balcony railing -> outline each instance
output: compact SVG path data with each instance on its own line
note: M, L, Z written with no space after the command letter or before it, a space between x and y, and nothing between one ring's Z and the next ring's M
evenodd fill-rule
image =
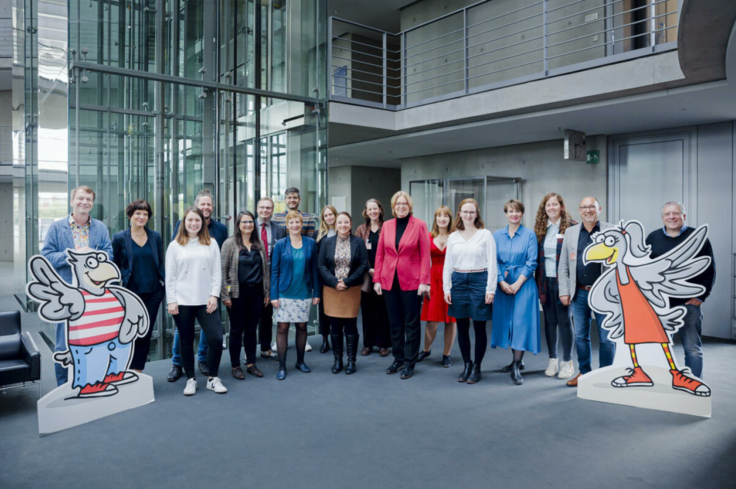
M330 18L331 100L396 110L585 69L676 48L677 28L677 0L485 0L395 34L335 17Z

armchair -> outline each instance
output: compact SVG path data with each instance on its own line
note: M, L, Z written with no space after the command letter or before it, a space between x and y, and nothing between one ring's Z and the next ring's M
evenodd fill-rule
M18 311L0 313L0 392L15 387L25 387L26 383L37 384L39 389L39 398L41 393L40 377L41 377L40 353L30 333L21 331L21 317Z

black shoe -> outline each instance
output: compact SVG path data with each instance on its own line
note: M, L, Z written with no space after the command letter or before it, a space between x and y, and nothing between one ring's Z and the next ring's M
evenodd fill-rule
M334 355L335 362L331 370L334 375L342 371L343 367L343 344L342 335L332 335L333 356Z
M346 335L347 359L347 363L345 371L346 375L351 375L355 373L357 369L356 366L356 362L357 352L359 340L359 335Z
M431 349L428 351L421 351L418 356L417 359L417 363L423 361L423 360L431 355Z
M481 379L481 370L480 365L476 363L472 367L472 369L468 378L467 379L467 384L474 384L480 381Z
M182 375L182 367L179 365L173 365L171 370L168 374L167 378L168 382L176 382Z
M202 374L206 376L209 376L210 374L207 362L200 361L198 364L199 369Z
M464 364L464 369L463 371L458 378L458 382L466 382L468 379L471 373L471 371L473 367L473 363L471 362L467 362L465 363Z
M403 362L394 361L391 365L386 371L386 374L395 374L404 368L404 366Z
M401 371L401 375L400 378L403 379L408 379L412 377L414 371L414 367L406 367Z
M505 366L501 369L501 372L506 373L508 373L512 371L514 362L512 361L509 365ZM525 369L525 365L522 359L520 362L519 370L522 371Z
M452 360L450 355L443 355L443 357L442 364L444 368L448 368L452 366Z
M330 349L329 339L325 338L320 348L320 353L324 353L323 354L329 351Z
M523 379L520 373L521 367L521 361L514 361L512 364L511 377L512 381L517 385L523 384Z
M305 373L310 373L311 371L311 369L304 363L297 363L296 365L295 363L295 368Z

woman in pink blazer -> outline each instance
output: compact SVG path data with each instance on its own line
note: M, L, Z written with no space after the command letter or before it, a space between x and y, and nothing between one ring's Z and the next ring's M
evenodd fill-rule
M373 279L375 292L379 295L384 295L391 327L393 362L385 373L394 374L401 370L401 379L411 378L419 351L421 326L420 319L422 296L430 294L430 243L426 223L412 216L413 206L412 198L407 192L399 191L391 199L392 214L397 218L384 222L377 248Z

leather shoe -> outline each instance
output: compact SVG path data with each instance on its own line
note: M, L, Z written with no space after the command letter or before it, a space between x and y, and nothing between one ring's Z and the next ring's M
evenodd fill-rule
M232 376L238 380L243 380L245 379L245 375L241 367L234 367L236 368L232 368Z
M480 381L481 379L481 372L480 365L476 363L477 364L474 364L472 368L469 376L467 380L467 384L474 384Z
M261 351L260 356L265 359L277 360L278 358L277 354L270 350L266 351Z
M295 368L305 373L310 373L311 371L311 369L304 363L297 363L296 365L295 363Z
M567 381L566 385L572 387L577 387L578 385L578 379L580 378L582 374L579 373L578 375L568 381Z
M512 363L511 378L514 384L519 385L523 384L523 378L520 373L520 367L521 361L515 361Z
M443 355L443 357L442 364L444 368L448 368L452 366L452 360L450 355Z
M182 375L182 367L179 365L173 365L171 370L168 374L167 378L168 382L174 382L178 380Z
M254 364L255 365L248 366L246 369L247 373L256 377L261 378L264 376L263 372L259 370L257 366Z
M418 356L417 358L417 362L420 362L431 355L431 349L428 351L421 351Z
M412 367L405 367L401 372L400 378L403 379L408 379L412 377L413 376L414 368Z
M330 345L328 340L326 339L325 339L322 344L320 348L320 353L324 353L323 354L329 351L330 349Z
M201 361L198 364L199 369L202 374L206 376L210 376L208 375L210 374L207 362Z
M367 356L371 354L372 352L372 348L366 347L364 347L361 351L361 356Z
M389 354L389 350L386 348L380 348L379 351L379 356L384 357L388 356Z
M283 380L286 378L287 374L285 370L279 370L276 376L277 380Z
M473 363L471 362L466 362L464 365L464 369L463 371L458 378L458 382L465 382L467 381L469 377L473 367Z
M386 374L395 374L400 371L399 370L403 369L404 365L403 362L394 361L391 365L386 371Z
M501 369L501 372L505 373L509 373L512 371L514 362L512 361L511 363L505 366ZM520 362L519 370L521 371L525 370L525 365L522 359Z

